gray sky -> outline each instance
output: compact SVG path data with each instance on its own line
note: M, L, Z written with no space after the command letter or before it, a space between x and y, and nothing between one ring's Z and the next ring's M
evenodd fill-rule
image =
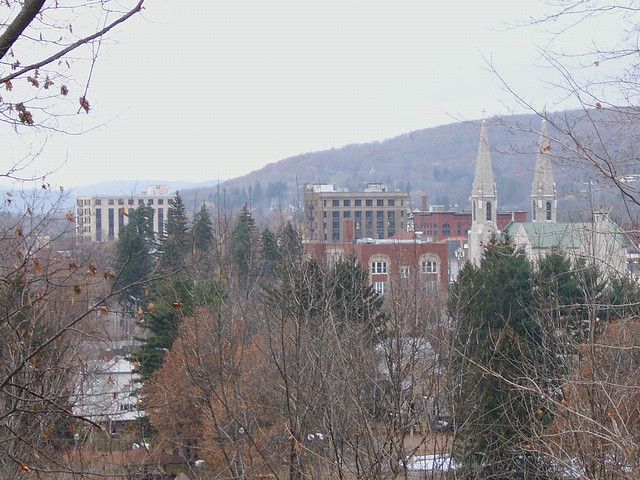
M516 104L511 96L504 92L495 76L485 70L483 56L491 57L506 79L529 100L552 107L559 94L544 83L552 73L541 67L536 47L549 37L537 27L504 31L505 22L521 20L540 13L540 1L530 0L215 0L147 0L145 15L122 26L104 47L88 93L93 112L81 119L85 128L106 124L81 136L50 135L36 167L40 173L65 162L51 178L54 185L72 186L118 179L158 179L200 181L231 178L294 154L387 138L413 130L479 117L484 108L489 115L505 113ZM9 155L17 156L28 146L42 140L42 136L2 136L9 141Z

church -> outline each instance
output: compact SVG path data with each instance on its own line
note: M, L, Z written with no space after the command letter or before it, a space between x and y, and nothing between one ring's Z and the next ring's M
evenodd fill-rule
M594 262L603 271L613 274L622 274L627 272L627 242L623 231L602 212L591 212L591 222L557 222L557 192L551 160L551 145L547 131L546 119L543 117L531 193L531 222L510 222L503 231L499 231L497 220L498 192L493 172L487 126L486 121L482 122L475 172L471 195L472 224L468 237L468 260L479 266L485 244L494 236L507 234L518 248L523 250L531 261L535 261L553 251L563 251L575 260L582 258L589 262Z

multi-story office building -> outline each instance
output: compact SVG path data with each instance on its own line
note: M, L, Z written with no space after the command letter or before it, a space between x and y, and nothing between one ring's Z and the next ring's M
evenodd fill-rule
M391 238L407 229L407 211L409 196L407 192L390 192L384 184L370 183L364 191L358 192L350 192L345 188L337 188L329 184L306 184L304 192L305 226L305 237L307 241L317 242L340 243L345 237L344 220L353 220L356 239L366 238L379 239Z
M77 198L76 215L76 234L81 241L94 241L99 242L117 239L120 231L128 222L128 215L139 206L147 205L153 209L153 228L156 235L164 231L166 218L170 200L174 199L174 195L169 193L167 186L149 186L145 192L128 196L122 195L96 196L81 196Z

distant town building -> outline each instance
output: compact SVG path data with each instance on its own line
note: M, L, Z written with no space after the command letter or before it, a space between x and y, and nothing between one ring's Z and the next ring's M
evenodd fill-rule
M317 242L339 243L344 241L345 233L344 224L345 220L353 220L355 231L355 239L371 238L376 239L387 239L407 230L407 212L409 200L409 195L405 192L389 191L385 184L371 183L362 191L356 192L350 192L345 188L338 188L330 184L306 184L304 191L305 230L304 234L306 241Z
M87 418L108 428L112 433L143 417L145 413L140 407L135 392L139 387L140 377L134 370L133 364L121 356L116 355L111 356L104 352L105 359L94 359L84 364L74 396L73 414L78 416Z
M124 195L92 196L81 196L77 198L76 211L76 236L81 241L90 241L99 242L117 239L120 231L128 222L128 215L135 209L142 205L149 205L154 210L153 223L154 233L159 234L164 231L169 203L174 197L165 185L154 185L147 188L146 192L128 196Z

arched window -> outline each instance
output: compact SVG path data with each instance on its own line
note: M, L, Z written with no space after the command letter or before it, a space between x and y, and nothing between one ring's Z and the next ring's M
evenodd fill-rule
M475 221L476 219L476 202L474 199L473 203L472 214L472 220Z
M442 232L443 236L449 237L451 234L451 229L450 224L446 223L445 222L442 226Z
M552 219L552 208L551 203L552 202L548 201L546 203L546 220L549 221Z
M437 256L433 255L423 255L420 259L420 265L419 263L420 272L424 274L439 274L439 260Z
M389 257L381 255L377 255L372 257L371 257L369 262L371 267L370 272L372 274L387 274L389 270Z
M492 219L492 206L491 202L487 202L486 205L486 219L487 221L491 221Z

